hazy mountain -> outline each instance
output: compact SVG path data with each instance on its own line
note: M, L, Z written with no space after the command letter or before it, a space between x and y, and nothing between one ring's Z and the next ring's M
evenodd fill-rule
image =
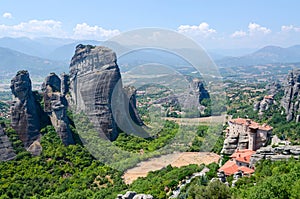
M287 63L300 62L300 45L297 45L286 48L284 48L276 46L267 46L258 50L255 52L244 56L236 57L227 57L216 61L217 65L221 67L228 67L243 66L247 66L260 64L277 63Z
M48 59L50 59L49 55L58 48L64 45L74 42L74 40L70 39L57 38L45 37L31 39L26 37L15 38L7 37L2 37L4 38L0 38L0 47L8 48L28 55L40 57Z
M68 64L67 62L63 62L55 61L25 54L17 51L6 48L4 48L0 47L0 70L2 75L5 75L4 74L8 76L12 74L14 74L19 70L27 70L29 71L31 75L38 76L44 76L49 73L52 72L60 73L64 71L67 72L68 70Z
M93 40L82 40L78 41L73 41L72 43L64 45L58 47L48 54L47 58L55 60L66 61L70 61L72 57L73 56L75 51L75 47L79 44L83 44L88 45L86 44L95 45L101 45L102 42Z

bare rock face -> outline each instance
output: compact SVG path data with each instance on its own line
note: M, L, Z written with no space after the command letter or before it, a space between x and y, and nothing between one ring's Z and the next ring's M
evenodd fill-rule
M270 95L275 96L281 88L281 86L279 82L275 81L274 82L268 83L265 88L266 88L268 95Z
M136 106L137 102L136 97L136 93L137 89L133 86L125 86L124 88L124 92L126 96L129 100L129 113L132 120L138 125L143 125L143 122L138 113Z
M285 110L287 117L286 116L287 121L296 120L297 118L300 119L299 114L300 116L300 108L299 104L300 96L299 92L300 86L300 69L296 69L294 70L289 72L287 79L287 81L284 86L285 89L284 94L284 95L281 101L281 105Z
M75 144L72 133L69 127L70 122L67 116L67 112L68 104L64 94L63 94L66 90L64 89L62 93L61 91L62 86L65 82L62 83L60 78L54 73L51 73L50 75L46 77L45 81L42 87L45 107L44 105L44 110L48 115L50 118L51 122L61 139L65 146L66 145ZM64 81L66 81L65 78Z
M7 161L15 158L16 155L14 151L10 141L8 137L5 133L3 129L0 124L0 161Z
M254 111L258 111L258 114L261 115L267 110L269 109L272 104L276 104L276 100L275 102L274 97L273 95L268 95L264 97L263 100L259 101L254 104Z
M294 158L298 160L299 160L300 156L300 146L295 145L293 146L288 146L282 145L284 146L279 146L272 148L271 146L263 147L256 151L256 153L251 156L250 162L250 166L254 166L257 162L263 159L268 159L273 161L286 160L293 157Z
M116 199L153 199L153 196L152 195L142 194L137 194L136 192L132 191L127 191L124 195L120 194L118 195Z
M29 77L29 73L26 71L19 71L15 77L11 81L11 90L13 94L13 101L11 107L11 124L18 134L25 147L29 147L32 143L40 137L40 119L41 109L32 91L31 81Z
M121 76L117 62L116 54L108 48L100 46L96 47L88 45L83 45L79 44L76 48L75 54L71 60L70 69L70 91L74 105L77 112L81 111L85 112L99 134L100 137L110 140L115 140L118 135L116 122L113 117L111 106L111 98L114 88L121 79ZM117 85L122 87L122 81Z
M193 78L192 85L193 90L195 90L199 100L199 104L203 99L207 99L211 97L210 96L208 92L205 88L203 82L199 79L195 78L194 80Z

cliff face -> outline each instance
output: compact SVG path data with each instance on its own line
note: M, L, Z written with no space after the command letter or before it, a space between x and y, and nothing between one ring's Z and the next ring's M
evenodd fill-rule
M11 107L11 124L18 134L25 147L29 147L32 143L40 137L40 116L41 110L39 105L35 98L35 97L32 91L31 81L29 77L29 73L26 71L19 71L15 77L11 81L11 88L13 95L13 101Z
M127 86L125 87L124 88L125 97L128 99L129 99L129 113L131 118L134 122L135 124L139 125L143 125L143 122L138 113L138 111L136 107L137 102L136 97L136 91L137 91L135 87L133 86Z
M116 122L113 117L111 106L111 98L113 90L117 83L122 78L117 63L116 54L111 50L105 47L97 47L81 45L77 45L75 53L71 61L70 68L70 91L76 112L84 111L87 115L97 131L99 132L99 136L106 139L115 140L118 135ZM118 86L122 87L122 83L118 84Z
M203 99L209 99L210 97L209 93L208 92L205 88L203 82L199 79L196 78L192 80L192 87L195 92L196 95L199 100L199 104Z
M299 92L300 86L300 69L296 69L294 70L289 72L287 79L287 81L284 86L285 90L284 91L284 95L281 101L281 105L285 110L287 117L286 116L287 121L296 120L298 123L300 120L300 108L299 104L300 96Z
M0 124L0 161L5 161L13 159L16 155L12 147L11 142L10 142L8 137L5 133L3 129Z
M69 126L70 122L67 116L67 111L68 105L67 101L65 97L66 90L68 87L66 83L67 79L66 75L62 75L63 81L54 73L52 73L46 77L45 81L42 87L44 100L44 110L50 118L51 122L62 141L66 145L75 144L72 133ZM64 88L62 92L62 88Z

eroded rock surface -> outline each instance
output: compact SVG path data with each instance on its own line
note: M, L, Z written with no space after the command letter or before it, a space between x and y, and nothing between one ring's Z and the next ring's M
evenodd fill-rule
M64 93L68 93L66 91L67 85L65 85L66 80L66 76L62 74L63 78L63 83L61 80L55 73L51 73L50 75L46 77L42 90L43 90L44 104L44 110L48 115L50 118L51 122L62 141L65 145L75 144L72 133L69 126L70 122L68 117L67 114L68 104ZM64 88L62 91L62 87Z
M268 159L273 161L286 160L293 157L294 158L299 160L300 152L300 146L295 146L283 146L273 147L269 146L261 148L260 149L256 151L256 153L251 156L250 162L250 166L254 166L256 162L257 162L263 159Z
M3 128L2 128L0 124L0 161L5 161L9 160L14 159L16 155L14 151L10 141L8 137L5 133Z
M153 199L153 196L148 194L137 194L136 192L132 191L127 191L124 195L120 194L118 195L116 199Z
M108 48L100 46L96 47L88 45L77 45L75 53L71 61L70 68L70 91L74 105L75 110L78 112L82 111L87 114L88 117L99 134L100 137L111 140L115 140L118 135L116 122L113 117L111 106L111 98L114 88L121 79L121 76L117 62L116 54ZM122 87L122 82L118 86Z
M31 81L29 77L29 73L26 71L19 71L15 77L11 81L11 89L13 96L13 101L11 107L11 124L18 134L25 147L29 147L32 143L40 137L40 127L41 109L39 104L36 99L36 97L32 91Z
M298 123L300 119L300 108L299 104L300 96L299 92L300 86L300 69L296 69L294 70L289 72L288 76L287 77L287 81L284 86L284 95L281 101L281 106L285 109L286 117L287 121L296 120Z

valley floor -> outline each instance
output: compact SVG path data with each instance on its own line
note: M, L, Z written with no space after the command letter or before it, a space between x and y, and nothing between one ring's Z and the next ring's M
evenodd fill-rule
M146 177L148 173L148 172L153 171L159 170L168 165L170 165L173 167L180 167L185 166L191 164L205 164L207 165L214 162L218 163L220 157L218 154L209 152L183 152L181 153L168 154L157 158L153 158L149 160L141 162L137 166L126 171L123 176L122 176L126 184L130 184L139 177Z

